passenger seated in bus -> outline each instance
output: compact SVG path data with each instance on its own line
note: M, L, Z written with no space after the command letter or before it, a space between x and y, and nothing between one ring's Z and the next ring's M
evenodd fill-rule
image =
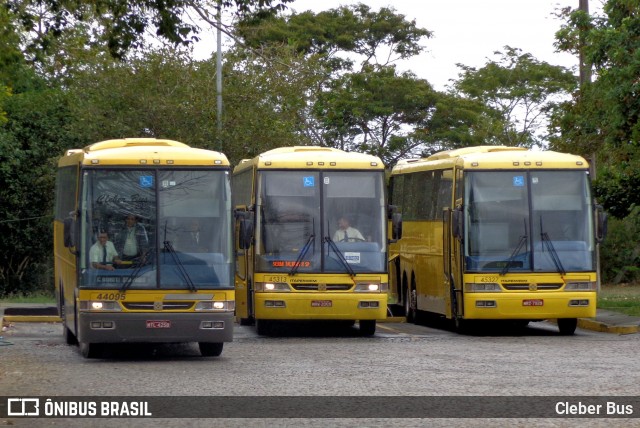
M363 236L357 228L351 227L349 219L345 216L341 216L338 221L338 230L334 233L333 240L335 242L354 242L365 241Z
M201 233L200 222L196 219L192 219L189 223L184 232L178 237L177 250L183 252L207 252L208 250L205 245L205 236Z
M113 243L109 241L107 232L101 231L98 235L98 240L90 249L89 254L91 266L95 269L107 270L111 271L115 269L115 265L119 265L121 261Z
M148 250L148 246L149 242L147 233L145 227L141 224L138 223L136 215L128 214L125 218L125 228L117 235L115 247L121 253L123 261L139 261L141 257L143 257Z

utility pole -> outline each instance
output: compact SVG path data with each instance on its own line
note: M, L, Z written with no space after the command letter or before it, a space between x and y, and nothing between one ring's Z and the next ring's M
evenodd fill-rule
M222 152L222 140L221 136L222 126L222 47L221 14L222 6L220 1L218 1L217 12L217 44L216 67L216 76L217 98L217 150Z
M591 64L587 64L584 55L584 36L580 35L579 58L580 84L581 86L585 83L591 81ZM579 0L579 10L584 12L585 14L589 15L589 4L588 0Z

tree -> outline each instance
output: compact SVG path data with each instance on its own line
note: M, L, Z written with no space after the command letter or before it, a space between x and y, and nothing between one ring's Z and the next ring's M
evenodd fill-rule
M423 142L415 136L412 128L429 113L429 107L434 101L435 94L429 84L409 73L397 74L393 65L395 61L416 55L424 49L420 41L431 36L430 32L417 26L390 7L374 11L363 3L329 10L316 14L307 12L256 18L248 17L238 25L236 33L244 48L251 52L255 61L267 68L280 68L285 63L278 55L283 52L295 52L317 67L305 82L310 83L304 91L304 103L298 103L300 122L306 126L298 131L315 144L368 152L382 157L388 162L394 162L400 157L414 152ZM302 67L303 72L311 71L309 67Z
M65 94L57 88L41 88L14 94L3 103L7 118L6 122L0 129L0 234L3 238L0 242L0 297L9 294L51 288L50 276L51 268L53 192L55 172L55 160L67 148L76 144L75 139L68 131L69 112Z
M462 96L481 102L497 114L494 119L502 125L494 127L495 130L501 129L500 134L494 135L496 143L512 146L545 147L548 136L544 132L544 127L547 123L547 116L563 95L567 96L576 86L576 79L571 72L563 67L551 65L537 60L530 54L522 53L519 49L505 46L505 52L495 52L501 58L497 61L490 61L480 69L458 64L461 69L460 78L454 85L454 90Z
M7 0L7 8L18 17L24 32L31 35L26 48L36 61L53 53L54 41L68 32L76 30L83 23L96 30L94 36L96 42L107 47L109 52L116 58L122 58L131 49L140 46L145 36L152 32L160 38L176 45L186 45L197 39L199 27L188 17L194 12L202 16L214 15L218 8L234 10L240 16L258 11L262 13L271 13L285 8L292 0L218 0L214 2L203 0L100 0L96 1L78 0Z
M620 218L627 216L635 206L640 206L640 194L635 190L640 182L640 82L637 78L640 74L640 19L640 0L609 0L604 4L603 11L604 15L591 17L582 12L568 9L563 12L567 22L557 34L559 48L574 53L582 48L587 62L593 64L595 71L595 80L584 84L570 102L565 103L561 112L556 115L554 122L559 135L554 141L555 147L583 154L597 153L598 172L595 189L599 199L610 213Z
M330 89L320 94L314 107L314 111L320 122L324 133L323 138L327 143L344 149L364 152L380 156L386 164L393 164L402 157L419 155L423 141L419 136L420 132L416 126L427 121L437 97L435 92L427 82L410 73L397 74L394 67L378 67L368 66L361 72L347 74L331 83Z

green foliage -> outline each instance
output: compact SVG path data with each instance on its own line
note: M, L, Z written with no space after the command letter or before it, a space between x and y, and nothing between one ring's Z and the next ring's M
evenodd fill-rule
M637 240L640 235L640 206L634 206L629 215L622 219L610 218L608 222L608 233L601 250L601 264L602 268L603 282L617 284L623 282L640 281L640 242Z
M298 14L294 13L288 16L274 16L258 19L251 17L241 22L236 29L237 33L247 45L253 48L261 48L277 45L288 45L304 55L321 55L331 62L334 70L344 69L349 70L352 66L352 60L335 57L338 52L347 52L359 55L363 58L363 65L372 64L387 65L399 59L405 59L419 54L424 48L419 44L421 39L431 37L431 32L416 26L415 20L407 21L404 15L397 14L393 8L382 8L378 11L372 11L369 6L361 3L329 10L315 14L309 11ZM380 62L380 47L388 47L391 54Z
M158 37L175 45L186 45L197 39L198 28L189 18L190 14L209 15L215 16L217 8L231 9L240 15L252 13L257 10L267 13L283 10L286 4L294 0L222 0L213 3L205 0L104 0L91 1L70 0L7 0L7 8L17 16L23 31L31 35L27 48L37 61L55 52L55 40L76 29L79 24L86 23L95 30L95 36L104 47L116 58L123 58L130 49L141 46L147 33L155 33Z
M408 73L397 75L394 67L375 67L369 66L363 72L347 74L333 81L329 90L319 94L314 111L323 126L324 138L328 145L336 145L344 149L369 153L381 157L386 164L393 164L400 158L410 154L424 142L416 137L414 130L417 125L428 121L428 116L435 102L436 94L428 83Z
M570 71L564 68L536 60L531 54L523 53L518 49L505 46L505 52L495 52L501 56L498 62L491 61L479 69L458 64L461 69L460 78L453 87L460 95L477 101L488 107L487 113L493 112L487 119L493 118L497 123L492 128L500 133L489 136L497 143L511 146L546 147L547 136L543 131L546 124L546 114L553 108L558 97L569 95L576 85L576 79Z
M602 17L590 17L579 11L565 10L565 16L567 23L558 34L560 47L571 52L582 51L587 61L595 70L595 81L585 82L571 102L565 103L554 119L556 131L552 146L584 155L597 154L598 177L596 189L599 199L610 213L619 218L626 216L634 206L640 206L640 193L636 191L640 178L640 99L639 95L640 53L640 0L610 0L605 3Z
M3 106L7 114L7 121L0 129L0 216L0 234L3 238L0 242L0 296L21 292L26 292L51 286L51 275L52 221L55 160L67 146L74 144L74 138L67 133L68 107L65 93L56 89L45 89L17 93L5 100Z

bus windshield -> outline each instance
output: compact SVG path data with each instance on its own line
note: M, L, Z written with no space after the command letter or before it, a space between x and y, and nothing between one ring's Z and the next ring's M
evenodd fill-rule
M467 271L508 273L506 272L544 272L595 271L595 246L594 237L590 232L593 228L593 209L587 175L585 171L564 170L560 171L539 170L531 171L476 171L467 173L465 179L465 259Z
M209 169L170 170L166 169L93 169L84 171L80 210L81 214L80 253L80 286L92 288L147 289L205 289L233 287L232 276L232 238L231 233L229 172Z
M256 250L257 268L266 272L284 272L292 274L306 272L356 273L385 272L386 238L383 234L385 229L384 178L382 171L327 171L301 170L275 171L259 172L257 207Z

